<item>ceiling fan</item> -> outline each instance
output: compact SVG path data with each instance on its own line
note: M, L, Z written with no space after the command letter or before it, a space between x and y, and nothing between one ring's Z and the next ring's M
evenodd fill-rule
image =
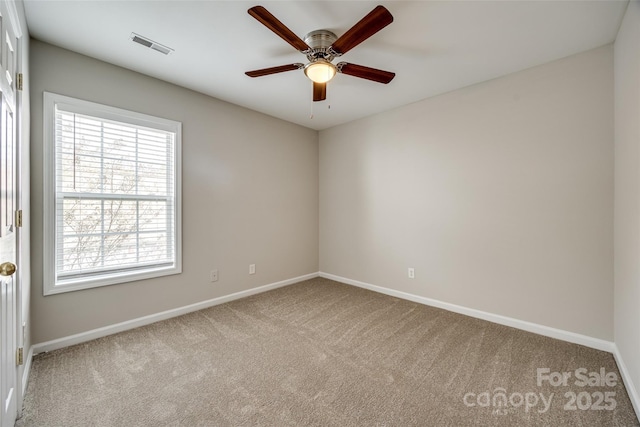
M359 65L343 62L333 65L333 59L341 56L393 22L393 15L383 6L377 6L369 13L339 38L329 30L318 30L308 33L302 40L274 16L262 6L255 6L247 10L249 14L301 53L307 56L308 64L297 63L245 72L248 77L257 77L294 70L304 69L305 74L313 83L313 101L321 101L326 99L326 83L334 77L336 73L340 73L387 84L395 77L395 73Z

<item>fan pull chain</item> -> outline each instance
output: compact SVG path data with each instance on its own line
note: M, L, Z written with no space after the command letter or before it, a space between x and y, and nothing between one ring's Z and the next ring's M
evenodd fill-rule
M310 106L310 112L309 119L313 119L314 118L313 105L314 107L314 102L312 99ZM328 104L327 107L328 110L332 109L331 108L331 104Z

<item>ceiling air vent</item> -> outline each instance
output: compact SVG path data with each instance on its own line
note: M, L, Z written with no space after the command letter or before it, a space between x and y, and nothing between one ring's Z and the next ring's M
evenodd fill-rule
M147 38L135 33L131 33L130 37L133 42L137 43L146 47L167 55L175 50L173 49L153 41Z

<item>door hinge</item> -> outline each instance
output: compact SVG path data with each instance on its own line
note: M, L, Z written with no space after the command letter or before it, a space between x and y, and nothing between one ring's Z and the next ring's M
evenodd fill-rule
M21 73L17 73L16 85L17 89L18 90L22 91L23 89L23 74Z
M23 220L22 210L17 210L15 213L15 223L16 227L22 227L23 225Z
M20 366L21 364L22 366L24 362L23 357L23 347L21 347L17 349L16 356L16 364Z

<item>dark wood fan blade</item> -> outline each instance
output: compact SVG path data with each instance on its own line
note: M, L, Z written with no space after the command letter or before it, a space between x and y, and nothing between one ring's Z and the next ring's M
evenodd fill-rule
M313 85L313 102L322 101L326 99L326 83L318 83L314 82Z
M294 64L284 65L280 66L262 69L251 71L246 72L245 74L250 77L258 77L267 75L296 70L302 68L304 64L296 63Z
M388 25L393 22L393 17L389 11L383 6L379 5L334 42L332 46L333 50L340 54L344 54Z
M338 72L349 75L385 84L389 83L395 77L395 73L364 66L342 62L337 65Z
M263 7L261 6L256 6L248 9L248 13L257 20L296 49L299 51L305 51L311 49L308 45L287 27L280 21Z

